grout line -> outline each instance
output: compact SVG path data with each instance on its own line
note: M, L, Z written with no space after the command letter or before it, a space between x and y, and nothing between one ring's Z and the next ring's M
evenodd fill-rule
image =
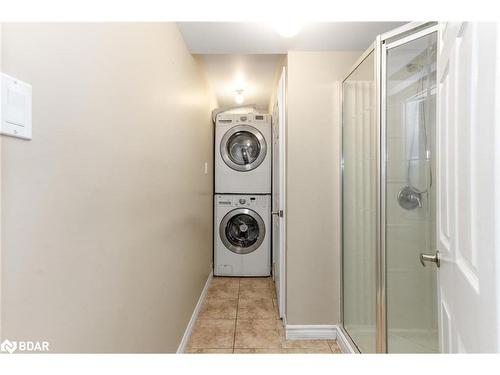
M237 298L236 315L234 321L234 327L233 342L232 347L228 348L198 348L201 349L226 349L234 354L236 349L245 349L268 350L270 353L274 350L280 350L284 352L287 348L283 348L283 343L282 341L280 347L274 348L235 348L236 336L236 329L238 321L239 304L241 295L241 277L238 280L238 291ZM338 350L338 344L337 340L326 340L331 353L334 354L339 354L333 350L335 349ZM299 350L304 349L304 353L308 350L315 350L316 348L295 348ZM258 289L262 289L261 292L265 292L265 288L256 288ZM271 282L270 287L272 289L274 285ZM279 321L274 318L272 320L275 322ZM277 313L274 309L274 303L273 306L274 313ZM287 341L285 337L279 339L283 339ZM197 322L200 318L198 316ZM260 319L263 320L269 320L267 319ZM205 303L208 301L204 301L204 305ZM250 352L251 354L254 352Z
M240 297L240 292L241 278L239 278L238 281L238 289L237 304L236 308L235 325L233 339L233 345L232 351L234 355L236 336L236 330L238 318L239 303Z

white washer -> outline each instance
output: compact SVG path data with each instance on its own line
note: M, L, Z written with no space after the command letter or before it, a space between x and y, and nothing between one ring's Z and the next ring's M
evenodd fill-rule
M216 121L215 138L215 193L224 194L228 193L271 194L271 160L272 156L271 149L272 144L271 135L271 116L267 114L219 114Z
M271 195L225 195L215 194L214 245L214 275L219 276L269 276L271 269L271 240L271 230L270 226L271 218Z

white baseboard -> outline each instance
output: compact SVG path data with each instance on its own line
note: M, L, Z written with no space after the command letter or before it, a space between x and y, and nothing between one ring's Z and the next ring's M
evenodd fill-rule
M285 328L286 335L286 339L292 340L299 339L336 339L337 335L337 330L336 325L286 325Z
M213 277L213 270L209 275L193 312L189 322L187 326L181 341L177 350L177 353L184 353L186 349L193 329L204 301L208 291L211 281Z
M356 352L345 335L344 334L342 330L337 325L337 340L336 338L337 343L342 351L342 353L351 354L355 354Z
M286 339L290 340L311 339L325 339L336 340L343 353L356 353L343 333L337 325L285 325Z

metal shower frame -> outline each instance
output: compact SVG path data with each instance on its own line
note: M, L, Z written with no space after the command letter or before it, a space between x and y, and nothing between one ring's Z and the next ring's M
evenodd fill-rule
M377 195L376 210L377 214L376 229L376 255L375 259L376 275L376 353L388 353L387 332L386 261L386 154L387 147L386 142L386 59L388 50L399 46L437 31L437 22L412 22L378 36L369 48L365 51L348 72L343 80L342 85L349 77L364 61L370 54L374 52L374 71L376 94L376 161L377 168L376 173ZM347 340L354 352L360 353L359 349L344 326L344 301L343 240L343 177L344 167L342 138L343 122L341 117L341 125L340 169L341 173L340 196L341 207L340 216L341 259L340 260L341 279L340 298L340 331ZM341 100L341 116L343 116L343 91L341 86L340 90Z

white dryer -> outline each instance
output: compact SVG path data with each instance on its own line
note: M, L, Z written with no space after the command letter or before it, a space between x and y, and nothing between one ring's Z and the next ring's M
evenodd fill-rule
M270 225L271 221L271 195L225 195L215 194L214 243L214 275L219 276L269 276L271 269L271 230Z
M272 156L271 149L272 141L271 116L267 114L219 114L216 121L215 140L215 193L223 194L230 193L271 194L271 160Z

